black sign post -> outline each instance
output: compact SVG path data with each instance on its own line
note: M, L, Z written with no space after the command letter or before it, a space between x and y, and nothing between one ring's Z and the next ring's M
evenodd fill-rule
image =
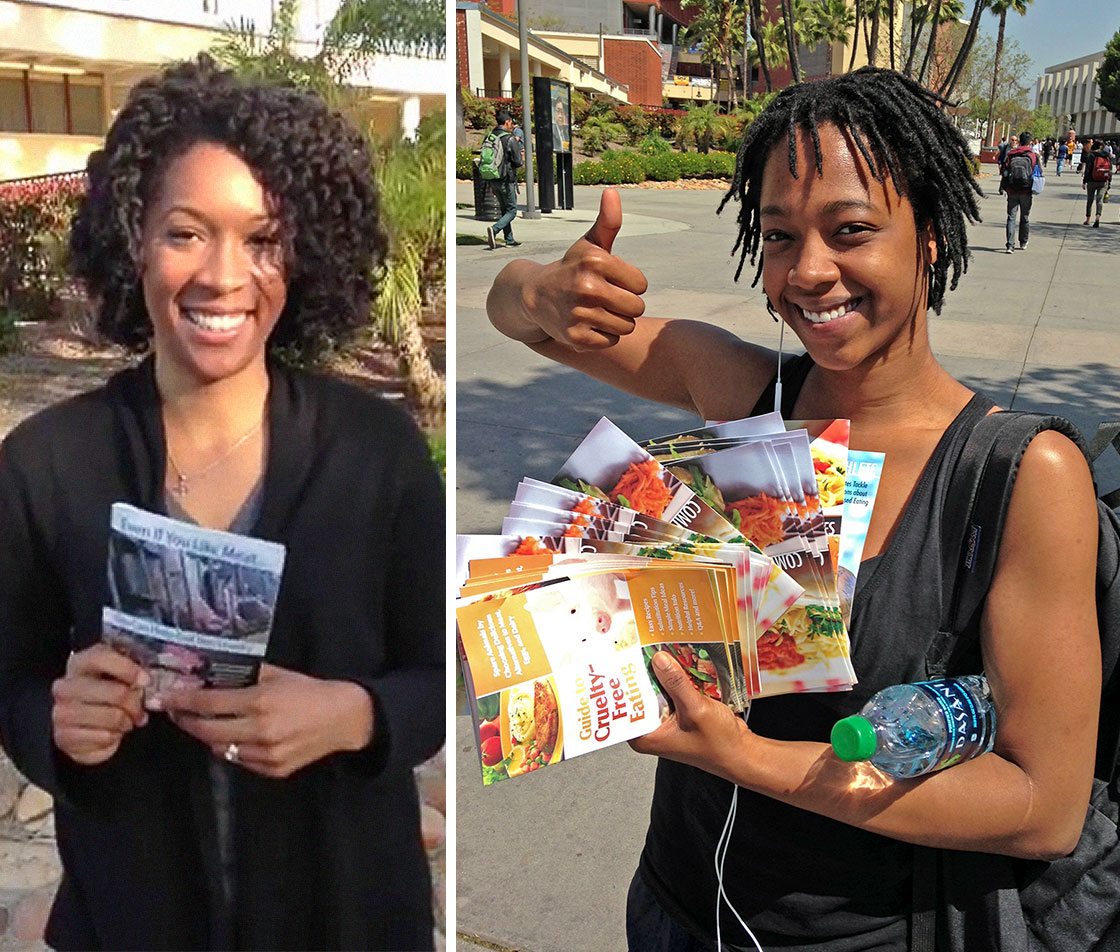
M571 124L571 87L568 83L546 77L533 77L535 147L539 180L539 204L542 212L551 212L555 207L570 209L574 207L574 193L572 177Z

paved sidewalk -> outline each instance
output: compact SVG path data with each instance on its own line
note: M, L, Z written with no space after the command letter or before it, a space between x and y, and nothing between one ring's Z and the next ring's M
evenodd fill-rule
M625 948L623 917L625 894L643 842L655 763L622 746L508 784L482 789L469 718L457 716L457 927L460 950L498 949L525 952L614 952ZM1097 421L1120 418L1120 203L1106 204L1101 229L1083 228L1084 200L1078 175L1054 176L1051 165L1045 191L1034 199L1029 249L1003 254L1006 212L991 167L985 167L983 221L971 229L972 262L958 289L948 294L942 315L929 319L934 350L951 373L1010 408L1061 413L1091 436ZM548 479L602 414L638 439L696 423L688 414L628 396L538 356L492 331L482 309L494 275L516 252L463 244L457 253L457 499L457 532L497 532L521 476ZM621 192L625 222L614 249L648 276L647 313L710 320L762 345L777 346L778 331L748 273L736 285L731 257L737 205L715 216L721 192L626 189ZM514 224L519 256L545 261L558 257L595 219L600 188L576 187L576 209ZM470 184L459 186L456 228L460 235L481 235L486 223L474 222ZM1120 485L1119 457L1103 470L1105 487Z

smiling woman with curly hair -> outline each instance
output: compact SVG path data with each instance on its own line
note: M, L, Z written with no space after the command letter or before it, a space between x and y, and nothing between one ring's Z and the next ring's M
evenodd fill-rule
M88 168L89 190L72 225L73 266L94 300L104 336L149 356L96 390L44 411L18 426L0 447L0 740L24 775L54 795L63 876L47 929L47 942L57 949L431 949L431 889L411 768L438 750L443 738L443 491L418 430L404 412L336 380L287 368L272 352L311 357L368 322L373 272L384 250L370 157L361 136L311 92L244 82L203 55L136 86ZM243 687L169 687L102 640L101 607L111 602L106 569L110 508L115 502L282 544L287 551L268 648L256 683Z

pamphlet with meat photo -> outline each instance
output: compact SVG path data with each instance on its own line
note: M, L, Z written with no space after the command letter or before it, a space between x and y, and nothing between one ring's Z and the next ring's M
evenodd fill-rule
M734 541L740 538L739 531L670 473L607 418L602 418L567 460L552 481L561 487L595 496L684 528L693 533L725 541Z
M148 692L152 697L180 687L240 687L255 683L268 644L285 556L285 546L218 530L210 530L121 503L112 505L108 558L109 605L102 612L102 640L136 660L152 677Z
M649 733L669 714L668 704L647 665L656 650L669 650L680 660L698 688L719 699L721 690L732 690L729 642L736 642L733 571L729 565L651 563L641 568L555 578L459 603L456 609L459 648L468 700L477 733L484 785L490 784Z

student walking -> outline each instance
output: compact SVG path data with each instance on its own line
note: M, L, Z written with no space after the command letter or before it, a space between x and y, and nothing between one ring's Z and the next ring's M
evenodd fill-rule
M1004 162L999 192L1007 195L1006 254L1013 254L1016 224L1018 218L1018 246L1021 251L1027 248L1029 237L1029 218L1033 197L1032 186L1034 170L1039 162L1031 147L1032 136L1024 131L1018 138L1019 146L1009 150Z
M1058 145L1056 174L1060 177L1064 165L1069 155L1069 149L1067 143L1063 141Z
M492 250L496 248L496 232L503 231L506 247L517 247L520 243L514 240L512 225L517 213L517 169L525 165L519 138L514 134L515 124L511 114L506 109L499 109L496 114L496 126L487 138L494 141L499 159L500 171L499 177L493 181L494 192L498 200L502 215L492 226L487 226L486 232L488 245Z
M1096 202L1096 213L1093 227L1099 228L1102 209L1103 198L1109 187L1112 175L1112 160L1103 141L1098 139L1091 152L1087 154L1082 163L1083 173L1082 189L1086 191L1086 210L1084 224L1088 226L1093 203Z

